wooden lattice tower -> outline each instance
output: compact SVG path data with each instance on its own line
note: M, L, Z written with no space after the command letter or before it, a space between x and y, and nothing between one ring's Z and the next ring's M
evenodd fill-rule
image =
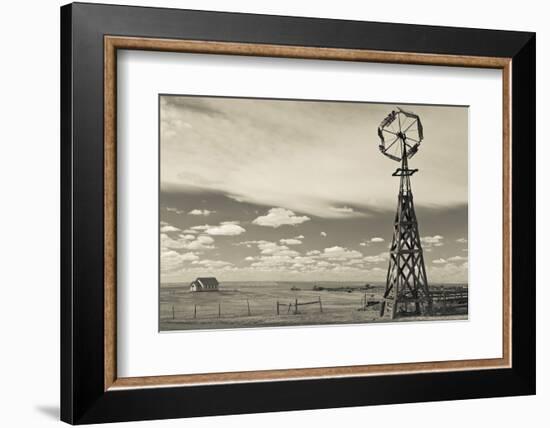
M394 221L392 244L390 249L385 291L381 309L381 315L383 319L392 319L397 316L408 314L427 314L431 312L431 301L417 219L415 212L410 178L418 169L408 169L408 160L416 153L423 138L423 129L419 117L412 113L398 109L389 114L382 122L378 130L381 141L379 148L382 153L394 160L401 162L401 166L391 175L400 177L397 210Z

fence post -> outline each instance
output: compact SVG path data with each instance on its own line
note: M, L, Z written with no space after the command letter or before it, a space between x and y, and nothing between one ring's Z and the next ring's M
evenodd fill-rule
M324 312L323 311L322 302L321 299L321 298L319 295L319 299L320 313Z
M251 315L249 300L247 298L248 317L249 316Z
M298 299L295 299L295 314L299 313L298 312Z
M279 301L277 301L276 304L276 310L278 316L279 314Z
M174 305L172 305L172 319L175 320L175 312Z
M194 308L194 317L196 320L197 312L197 306L195 303Z
M221 303L219 303L218 314L218 318L221 318Z

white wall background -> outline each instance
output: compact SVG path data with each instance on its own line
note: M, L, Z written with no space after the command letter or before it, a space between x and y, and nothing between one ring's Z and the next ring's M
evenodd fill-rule
M59 6L64 3L57 0L32 1L4 2L0 14L2 49L0 73L0 188L2 199L0 214L0 358L0 420L3 427L40 427L58 425L59 388L59 122ZM538 265L542 266L550 250L543 248L542 242L550 237L548 225L542 222L550 205L542 197L550 197L542 177L542 159L550 157L550 149L542 133L544 117L550 113L544 101L549 92L549 73L550 29L547 24L548 12L541 1L525 0L520 2L464 0L444 6L438 1L359 2L352 0L313 2L286 0L259 2L243 0L162 0L130 1L125 4L304 16L517 30L537 31L538 120ZM310 411L149 422L139 423L143 426L231 427L344 426L359 424L363 426L398 425L453 428L488 423L501 428L522 426L527 421L541 427L546 416L543 405L550 402L550 369L548 365L550 337L548 312L544 313L542 303L550 297L544 276L539 271L537 319L538 396L532 397L508 398Z

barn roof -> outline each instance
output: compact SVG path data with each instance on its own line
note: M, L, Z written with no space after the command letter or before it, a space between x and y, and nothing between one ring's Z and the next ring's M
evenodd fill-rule
M216 286L216 288L219 284L216 278L214 277L200 277L195 280L195 281L199 282L202 284L209 286Z

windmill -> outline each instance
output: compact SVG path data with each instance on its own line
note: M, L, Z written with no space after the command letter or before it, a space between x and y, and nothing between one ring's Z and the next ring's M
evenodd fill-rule
M394 222L392 243L390 249L389 260L384 297L381 309L381 315L383 319L390 319L405 314L430 314L432 305L417 220L414 207L410 177L419 170L409 169L408 162L418 151L420 144L423 139L423 129L419 116L413 113L398 108L393 111L383 120L378 128L378 135L380 139L379 148L382 154L401 164L392 175L400 178L397 209Z

